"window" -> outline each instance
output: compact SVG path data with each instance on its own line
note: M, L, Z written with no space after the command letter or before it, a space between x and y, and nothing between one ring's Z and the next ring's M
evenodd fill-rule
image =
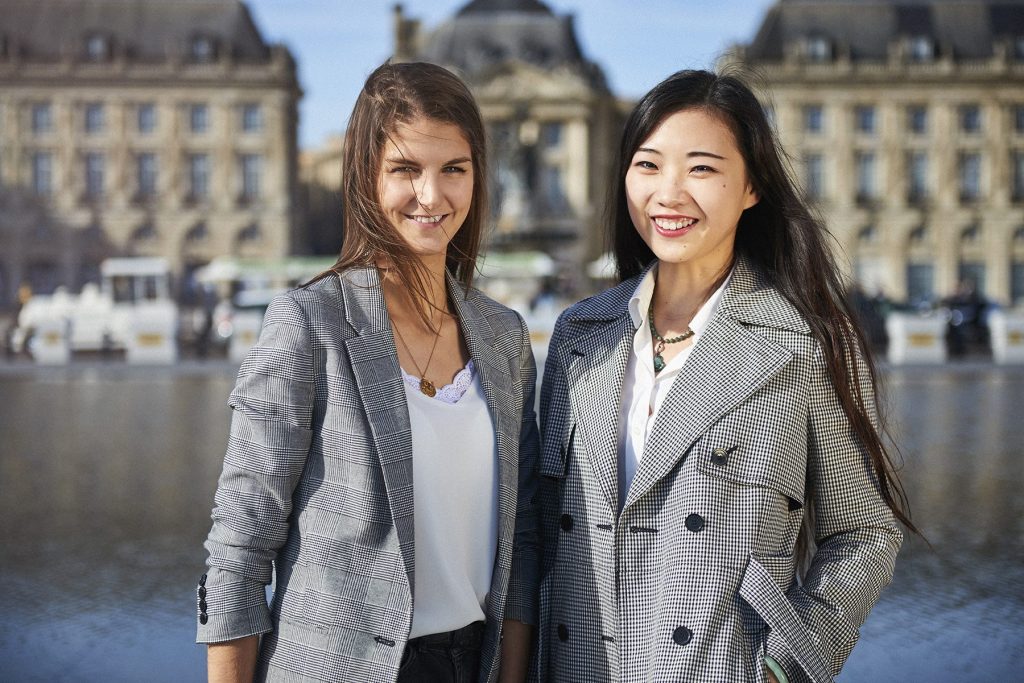
M1013 126L1013 130L1017 133L1024 133L1024 105L1015 105L1012 110Z
M137 190L139 198L151 198L156 194L157 184L157 162L156 155L150 152L140 153L137 157Z
M984 263L964 261L960 263L958 268L959 282L964 283L972 283L975 291L981 295L985 295L985 281L986 269Z
M966 105L961 105L959 109L959 116L960 128L962 132L970 134L980 133L982 126L980 106L973 104Z
M84 156L85 176L85 193L88 198L95 199L102 197L105 189L105 158L103 154L98 152L89 152Z
M913 303L931 302L934 298L934 266L930 263L912 263L907 265L907 284L908 300Z
M547 122L541 125L540 134L540 139L542 146L546 149L556 148L561 145L563 126L561 122Z
M110 49L109 40L106 35L94 34L87 38L86 43L86 58L91 61L97 62L107 60L110 55Z
M907 159L908 187L908 200L912 203L920 201L928 197L928 156L926 152L920 151L908 152Z
M102 132L104 128L104 106L100 103L89 103L85 105L84 116L84 129L86 133L93 134Z
M208 131L209 125L209 110L207 105L203 104L194 104L189 106L189 126L192 133L204 133Z
M259 104L250 103L242 106L241 115L241 127L244 132L258 132L262 130L263 126L263 120L262 109Z
M1012 304L1017 305L1024 303L1024 263L1018 262L1011 263L1010 281L1010 295Z
M823 130L823 110L821 105L805 105L803 108L803 128L806 133L813 134L820 134Z
M807 38L804 42L804 47L806 56L809 61L816 62L824 62L829 61L832 57L832 48L828 39L820 36L814 36Z
M805 195L808 199L815 200L821 199L823 195L823 160L820 154L809 154L804 156L804 187Z
M959 155L958 171L960 198L962 202L972 202L980 199L981 189L981 154L976 152L970 152Z
M563 216L568 213L569 205L564 186L563 169L557 165L544 165L540 167L539 179L541 199L544 213L550 216Z
M37 152L32 155L32 189L34 194L42 197L49 196L52 192L52 156L50 152Z
M205 222L200 222L195 225L185 234L185 242L195 243L205 241L208 236L208 230Z
M42 134L51 132L53 130L52 109L50 103L38 103L31 106L31 129L34 134Z
M1014 39L1013 44L1013 48L1014 58L1019 61L1024 61L1024 36L1019 36Z
M1012 170L1012 185L1011 192L1013 201L1018 202L1024 201L1024 151L1014 151L1011 158Z
M874 153L870 152L859 152L855 156L857 184L856 193L856 199L860 202L866 202L874 200L877 194L876 181L876 158Z
M241 199L245 201L251 201L259 198L261 187L262 156L254 154L242 154L240 158L241 190Z
M190 50L189 52L191 60L197 62L207 62L212 61L215 55L215 47L212 39L205 36L197 36L192 39L190 43Z
M152 133L156 127L156 106L152 103L141 103L137 109L137 122L138 132L144 134Z
M148 242L156 239L157 235L156 231L152 223L147 222L139 226L132 232L131 239L135 242Z
M906 41L907 55L910 61L919 62L931 61L935 55L934 43L929 36L912 36Z
M860 133L871 135L876 132L876 111L874 106L857 106L854 111L855 125L856 131Z
M927 132L928 123L927 108L919 105L914 105L907 108L907 128L911 133L920 135Z
M242 243L259 241L262 237L262 231L257 223L252 223L240 230L237 236L238 242Z
M858 233L858 241L864 244L870 244L876 242L878 237L877 231L874 225L866 225Z
M187 161L189 180L189 199L193 201L201 200L207 198L209 194L209 178L210 172L209 155L205 154L189 154Z

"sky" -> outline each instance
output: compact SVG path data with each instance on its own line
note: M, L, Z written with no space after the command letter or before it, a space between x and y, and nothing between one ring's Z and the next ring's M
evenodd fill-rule
M586 57L602 67L612 91L620 97L638 98L666 76L682 68L711 68L719 55L732 44L750 41L773 0L544 0L557 15L574 14L578 41ZM298 61L299 77L304 94L300 104L300 146L305 149L319 147L330 134L340 134L367 74L392 54L393 0L245 0L266 41L286 44ZM423 29L430 30L453 15L470 0L404 0L405 15L422 20Z

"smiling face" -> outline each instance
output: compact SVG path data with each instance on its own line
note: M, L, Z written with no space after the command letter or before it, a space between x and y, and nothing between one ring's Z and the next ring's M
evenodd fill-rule
M385 142L378 179L379 199L383 213L416 254L429 266L438 266L443 271L448 244L466 219L471 207L474 182L472 157L469 143L458 126L419 116L408 123L400 123Z
M758 198L750 183L745 163L731 130L718 118L702 109L690 109L676 112L666 117L642 143L632 157L625 179L629 215L640 236L661 262L661 268L683 267L702 277L716 277L732 262L738 222L743 211L757 203Z

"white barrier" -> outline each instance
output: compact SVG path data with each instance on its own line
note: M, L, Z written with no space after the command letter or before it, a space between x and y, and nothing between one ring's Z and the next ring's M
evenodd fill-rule
M177 359L177 347L176 332L177 322L176 309L173 304L162 305L152 304L132 311L128 325L128 333L125 341L126 359L129 364L174 364Z
M989 314L988 320L993 359L997 364L1024 364L1024 313L998 310Z
M232 331L229 341L228 355L232 362L239 363L243 360L247 352L258 340L262 325L263 315L257 311L236 311L231 318Z
M52 318L39 321L35 328L30 345L31 354L35 362L41 365L65 365L70 361L71 351L67 319L61 318Z
M947 350L945 340L947 322L943 317L934 314L925 315L902 313L890 313L886 320L886 330L889 338L888 351L888 361L893 364L931 364L944 363L947 359Z

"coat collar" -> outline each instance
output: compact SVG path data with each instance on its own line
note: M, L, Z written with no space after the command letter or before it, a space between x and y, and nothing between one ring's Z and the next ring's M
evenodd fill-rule
M790 351L751 328L772 327L808 335L809 328L794 306L772 287L748 259L740 256L716 313L670 390L651 429L646 451L663 455L643 458L622 507L632 504L672 470L700 435L712 424L779 372L793 358ZM564 317L570 327L557 351L569 384L569 392L581 431L588 441L592 467L612 511L618 509L618 423L624 378L635 331L628 313L628 302L646 271L601 294L574 305Z

